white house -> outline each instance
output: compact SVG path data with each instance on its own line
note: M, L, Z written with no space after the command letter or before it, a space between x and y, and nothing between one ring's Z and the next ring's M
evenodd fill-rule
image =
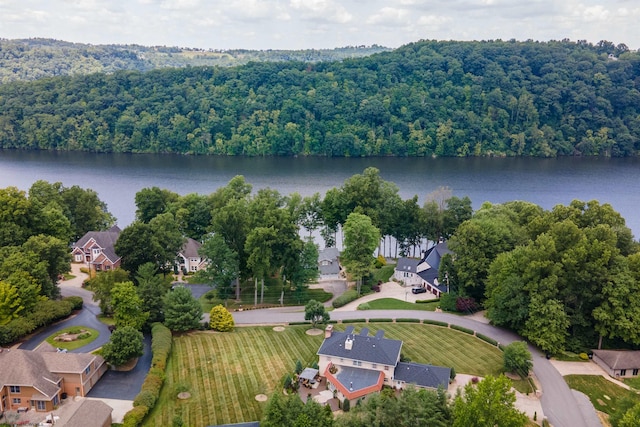
M198 252L202 244L199 242L191 238L187 238L185 243L179 252L177 258L177 264L179 269L192 273L204 269L207 265L206 261Z

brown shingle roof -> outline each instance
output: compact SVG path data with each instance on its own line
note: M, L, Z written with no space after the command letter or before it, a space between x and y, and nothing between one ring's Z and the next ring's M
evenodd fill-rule
M640 351L610 350L593 350L593 354L599 358L612 369L636 369L640 368Z
M195 258L200 256L198 252L202 244L195 240L191 238L187 238L180 252L185 258Z
M91 400L85 399L80 406L64 424L67 427L93 427L91 426L101 427L104 425L106 420L110 418L113 409L109 406L101 401L97 400Z
M48 370L52 372L61 373L82 373L94 360L98 359L100 365L102 363L101 356L99 356L87 353L67 353L47 352L42 354L43 360Z
M60 389L57 385L61 378L47 369L46 365L43 359L43 353L40 353L16 349L0 351L0 388L13 385L18 386L33 387L49 399L58 393Z

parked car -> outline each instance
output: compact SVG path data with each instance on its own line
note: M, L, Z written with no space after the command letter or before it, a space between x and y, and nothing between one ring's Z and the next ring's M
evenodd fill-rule
M416 287L412 288L412 293L415 294L426 293L426 291L427 291L425 287Z

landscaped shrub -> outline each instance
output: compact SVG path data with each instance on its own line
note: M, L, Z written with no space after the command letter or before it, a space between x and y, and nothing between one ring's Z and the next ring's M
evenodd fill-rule
M373 323L389 322L393 322L393 319L389 318L372 318L368 320L370 321L368 322Z
M582 360L589 360L589 357L587 353L582 352L582 353L579 354L579 358Z
M444 293L440 299L440 306L443 311L453 312L456 311L456 305L457 295L453 293Z
M475 335L480 339L492 345L497 346L498 342L495 340L482 334L479 334L479 333Z
M209 325L211 329L216 331L223 332L228 332L233 330L234 326L234 320L231 314L225 307L219 304L210 309L210 321Z
M435 299L417 300L414 302L419 304L424 303L435 303L440 301L440 298L435 298Z
M137 427L142 424L142 422L147 414L151 408L144 406L136 406L125 414L123 420L122 427Z
M63 298L63 301L67 301L71 303L72 305L72 309L74 310L78 310L82 309L83 305L83 301L82 297L78 296L71 296Z
M348 290L343 294L335 299L332 303L332 304L334 308L338 308L343 306L357 299L358 298L358 294L356 290L352 289Z
M456 376L456 372L454 367L451 367L450 370L450 380L452 381L454 380Z
M135 398L133 402L133 407L141 406L145 406L149 408L153 408L156 402L157 397L152 391L146 390L142 390Z
M420 323L420 319L410 318L398 318L400 319L396 319L396 323Z
M470 329L456 325L452 324L451 323L450 328L472 335L474 334L474 331Z
M424 321L423 319L423 324L435 325L438 326L447 327L450 325L446 322L445 322L434 320L425 319Z
M343 413L344 412L349 412L350 410L350 401L348 399L344 399L342 406Z
M346 319L341 323L365 323L366 321L367 320L362 318L360 319Z
M375 268L381 268L381 267L386 265L386 258L382 255L381 254L376 258L375 265L374 263Z
M359 310L370 310L371 307L370 306L368 303L362 303L356 308Z

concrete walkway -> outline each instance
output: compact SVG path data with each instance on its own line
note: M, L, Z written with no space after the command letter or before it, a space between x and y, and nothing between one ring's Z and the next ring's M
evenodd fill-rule
M356 311L359 305L373 300L385 298L392 298L407 302L414 303L418 300L427 300L436 298L436 296L428 292L419 294L413 294L411 291L411 287L404 287L398 283L392 281L390 282L382 283L380 292L366 295L342 307L332 310L344 312L349 311Z

